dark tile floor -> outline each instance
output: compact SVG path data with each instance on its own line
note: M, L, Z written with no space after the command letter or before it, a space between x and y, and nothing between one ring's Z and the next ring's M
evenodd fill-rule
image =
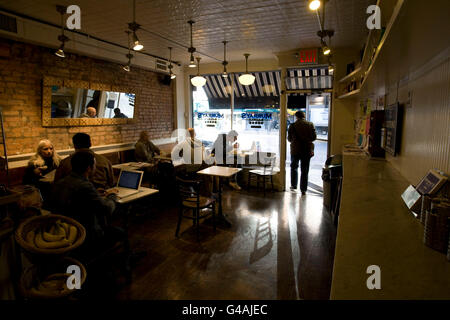
M297 193L285 192L268 193L265 198L256 192L232 191L225 188L223 201L224 209L232 223L232 228L219 227L214 234L211 220L204 220L200 226L200 242L196 241L194 229L190 220L183 220L179 239L174 236L178 215L177 209L171 206L156 207L133 219L129 231L131 244L134 249L147 251L147 255L137 262L133 270L133 279L131 284L123 287L115 297L119 299L294 299L328 299L330 291L336 231L330 220L328 212L322 205L323 197L312 189L304 197Z

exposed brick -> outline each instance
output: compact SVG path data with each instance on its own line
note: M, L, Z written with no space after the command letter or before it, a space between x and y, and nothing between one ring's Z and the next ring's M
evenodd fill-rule
M151 138L169 137L173 127L173 108L174 104L172 87L159 84L157 73L133 67L133 72L125 74L118 64L73 54L68 54L66 59L59 59L55 57L51 49L4 39L0 39L0 47L3 53L0 63L0 104L3 108L3 113L7 140L8 154L12 155L24 153L35 152L36 146L40 139L48 138L53 141L56 148L65 149L71 147L71 137L78 132L85 132L90 134L94 145L106 144L125 143L136 141L141 130L147 130ZM54 128L43 128L41 124L42 80L45 75L57 77L65 77L70 79L104 83L133 88L139 95L135 123L117 126L58 127Z

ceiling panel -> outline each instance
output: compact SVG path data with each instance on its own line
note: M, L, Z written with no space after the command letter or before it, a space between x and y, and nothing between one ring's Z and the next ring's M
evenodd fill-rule
M173 59L185 64L190 57L185 48L162 38L166 38L188 47L190 41L188 20L194 19L194 46L199 51L208 55L201 58L204 63L223 59L223 40L229 41L227 48L227 61L242 60L244 52L250 52L252 59L272 58L276 52L286 51L304 47L319 46L319 39L316 34L319 29L317 15L308 9L306 0L224 0L136 0L136 22L142 25L143 30L138 30L138 36L145 46L145 51L158 56L168 57L168 45L173 47ZM81 31L103 39L127 46L127 37L125 32L128 22L133 21L133 0L78 0L82 15ZM330 0L326 5L325 27L335 29L335 34L331 41L331 47L347 47L360 46L361 41L367 33L365 25L367 6L376 2L375 0ZM60 24L60 17L55 8L55 0L0 0L0 8L6 9L57 24ZM57 4L68 5L73 4L73 0L59 0Z

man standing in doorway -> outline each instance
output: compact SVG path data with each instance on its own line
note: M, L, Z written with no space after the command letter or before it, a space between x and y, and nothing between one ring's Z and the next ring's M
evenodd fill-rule
M303 196L306 192L308 184L308 176L310 161L311 158L314 154L314 146L313 141L317 138L314 124L305 120L305 113L301 111L297 111L295 115L297 120L296 122L290 125L288 131L288 141L290 142L291 160L291 190L297 190L299 160L301 164L301 168L300 189Z

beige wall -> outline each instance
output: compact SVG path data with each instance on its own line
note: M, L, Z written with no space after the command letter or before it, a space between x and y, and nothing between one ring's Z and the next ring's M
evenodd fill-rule
M416 185L430 168L435 168L450 173L450 59L447 57L446 61L416 80L400 88L398 94L400 102L405 102L408 97L408 92L412 91L412 108L406 108L403 122L404 126L400 154L395 157L387 156L388 160L395 166L410 183ZM387 102L393 104L396 100L396 92L394 91L387 95Z
M403 105L408 99L408 92L412 94L412 103L410 107L404 109L403 128L401 135L400 153L394 157L387 155L387 160L391 162L411 184L417 184L430 168L435 168L450 173L450 23L448 16L450 9L450 0L438 0L431 6L426 1L405 1L398 17L374 65L360 98L375 97L386 93L386 105L398 102Z
M330 124L331 128L329 129L330 155L337 154L341 154L343 145L354 143L354 128L355 112L357 104L355 98L337 99L338 95L336 91L338 87L339 80L346 75L347 64L353 62L357 63L359 54L358 49L346 48L348 49L337 49L333 54L333 62L335 65L334 81L333 86L334 90L332 100Z

